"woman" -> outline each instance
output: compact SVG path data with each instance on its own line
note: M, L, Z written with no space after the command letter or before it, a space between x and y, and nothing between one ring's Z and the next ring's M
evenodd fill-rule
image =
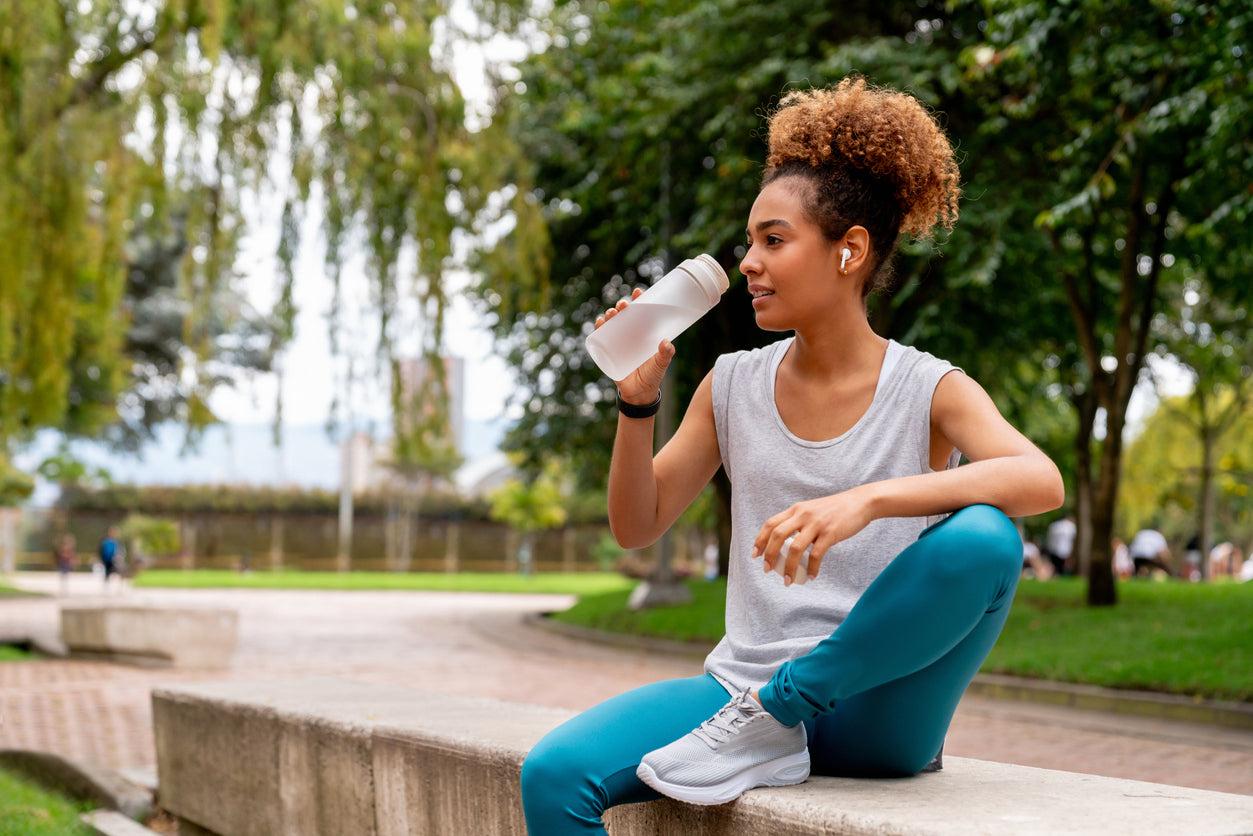
M867 322L865 298L885 281L900 234L926 236L937 223L950 228L957 216L958 176L951 146L929 113L911 97L848 78L835 88L788 94L771 119L764 183L748 218L744 273L759 328L795 334L764 349L722 356L699 386L676 434L654 458L652 417L674 347L663 341L654 357L618 384L620 412L608 487L610 524L621 545L637 549L658 540L722 465L732 482L732 535L725 637L707 658L704 676L649 684L594 707L551 732L529 753L521 782L528 830L535 835L605 833L600 817L608 807L665 795L699 804L723 803L754 786L799 783L810 774L906 776L937 765L944 736L959 699L1000 633L1021 571L1021 539L1007 516L1033 515L1057 508L1064 496L1055 464L1005 421L979 384L942 360L877 336ZM597 326L627 307L624 299Z

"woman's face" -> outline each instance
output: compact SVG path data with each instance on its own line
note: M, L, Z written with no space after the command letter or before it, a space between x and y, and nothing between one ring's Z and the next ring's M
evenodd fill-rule
M748 249L739 266L747 281L758 326L769 331L795 330L812 318L829 316L830 306L835 303L837 290L846 283L839 282L838 244L828 240L805 212L802 195L809 186L803 179L785 176L766 185L757 197L751 210L746 232Z

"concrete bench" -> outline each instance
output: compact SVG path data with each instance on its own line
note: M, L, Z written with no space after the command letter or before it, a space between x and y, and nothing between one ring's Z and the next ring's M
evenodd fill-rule
M518 788L520 768L527 751L545 732L572 715L563 710L336 680L206 683L155 688L153 698L160 806L180 818L184 832L240 836L420 836L521 836L525 831ZM1187 833L1191 836L1253 835L1253 797L964 759L946 756L944 771L896 780L814 778L797 787L752 790L732 804L704 809L666 800L615 808L606 819L612 836L766 836L926 834L930 836Z
M151 667L176 667L219 668L226 667L238 641L238 614L235 610L206 607L166 607L110 602L64 603L60 610L61 639L70 654L79 657L103 659Z

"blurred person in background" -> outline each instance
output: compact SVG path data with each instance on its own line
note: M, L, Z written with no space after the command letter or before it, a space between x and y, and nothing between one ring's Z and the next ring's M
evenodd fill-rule
M60 576L60 590L62 595L67 595L69 591L69 574L75 570L77 564L76 541L74 535L67 533L61 537L57 547L54 551L54 558L57 570Z
M1053 564L1054 574L1061 575L1067 575L1074 574L1073 556L1074 544L1077 532L1077 526L1072 515L1068 514L1050 524L1047 530L1044 547L1044 555Z
M1156 571L1164 572L1167 576L1171 576L1170 563L1171 556L1168 543L1160 531L1152 528L1145 528L1137 532L1128 547L1131 559L1133 563L1135 576L1140 577L1152 576Z

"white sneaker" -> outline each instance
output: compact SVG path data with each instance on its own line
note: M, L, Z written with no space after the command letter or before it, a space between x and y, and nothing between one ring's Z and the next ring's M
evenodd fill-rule
M675 799L701 805L718 805L737 799L745 790L762 786L784 786L801 783L809 776L811 765L803 723L790 728L778 722L744 691L698 728L673 743L647 754L637 769L637 776L653 789Z

